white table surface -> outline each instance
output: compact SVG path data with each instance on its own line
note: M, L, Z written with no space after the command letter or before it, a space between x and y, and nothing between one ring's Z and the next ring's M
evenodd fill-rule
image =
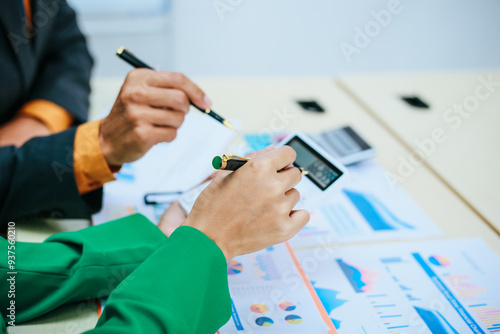
M377 149L379 153L376 159L384 168L392 173L397 173L398 163L398 156L408 154L408 149L403 145L376 120L353 100L330 78L300 78L236 78L218 79L202 78L194 80L201 86L214 102L213 109L225 117L238 119L242 121L244 132L255 132L272 130L283 131L301 130L310 132L323 130L342 125L350 124ZM414 199L445 232L445 237L461 237L480 236L500 255L500 237L460 198L438 177L425 166L421 166L409 177L405 179L402 185ZM10 333L22 333L35 330L39 333L53 333L57 332L74 333L91 328L97 320L97 313L74 313L78 306L69 305L17 328ZM35 224L24 228L19 228L19 241L40 241L50 234L66 230L73 230L85 227L89 222L67 220L56 222L47 222L42 225ZM120 88L121 78L97 80L93 82L92 109L92 118L96 117L111 106ZM304 111L294 102L298 99L315 99L327 110L323 115Z
M372 115L383 123L386 128L405 144L409 150L424 152L425 163L479 215L500 232L500 70L491 71L409 74L349 75L341 78L340 85ZM412 107L402 101L400 97L406 95L416 95L430 105L430 109L420 109ZM427 149L422 149L422 143L426 143ZM441 131L436 140L433 135ZM492 79L493 83L484 84ZM404 157L409 159L409 154Z

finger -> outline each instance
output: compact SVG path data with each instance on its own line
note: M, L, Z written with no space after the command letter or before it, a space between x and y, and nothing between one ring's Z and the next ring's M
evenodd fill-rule
M202 180L201 184L214 179L221 171L216 171L214 172L210 175L203 181Z
M284 187L284 190L287 191L293 188L300 182L302 178L302 174L300 170L298 168L294 167L287 167L279 172L278 175L279 180L281 181Z
M177 129L170 127L159 127L151 126L148 131L148 135L153 145L163 142L169 142L173 141L176 137L177 133Z
M185 219L187 217L179 202L177 200L173 202L172 202L168 209L175 212L175 214L177 217Z
M260 155L264 153L269 152L275 149L275 148L274 144L272 144L261 150L255 151L252 152L247 155L245 157L250 159Z
M262 154L262 156L271 159L273 167L276 171L279 171L290 165L295 161L296 157L296 153L294 149L289 146L283 146L278 148L273 151Z
M150 85L153 86L165 88L173 88L182 90L188 97L190 101L200 108L205 109L210 108L212 104L210 100L203 91L199 87L183 74L179 73L169 72L155 72L151 79L149 81Z
M174 230L182 224L186 220L186 215L183 210L178 201L173 201L164 213L161 218L158 226L166 235L168 238L172 234Z
M291 224L290 223L291 232L290 230L291 237L298 233L309 221L310 219L310 214L308 211L304 210L292 210L290 214Z
M190 102L188 97L182 90L176 89L165 89L154 87L150 87L147 91L147 102L150 106L158 108L167 108L172 110L181 111L185 113L189 111L190 106Z
M292 188L285 193L285 195L290 206L290 212L295 207L300 200L300 194L298 190L294 188Z
M183 124L185 117L185 113L181 111L177 111L161 109L153 108L146 108L141 111L139 116L142 121L145 121L152 125L162 127L171 127L177 129Z

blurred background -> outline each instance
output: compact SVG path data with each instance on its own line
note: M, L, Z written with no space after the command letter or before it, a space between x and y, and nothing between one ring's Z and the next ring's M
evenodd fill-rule
M158 69L180 71L192 76L241 76L326 75L334 77L344 73L480 69L500 67L500 0L463 1L398 0L325 0L301 1L297 0L277 1L251 0L102 0L68 0L78 12L81 29L87 34L91 50L96 60L95 77L123 76L131 68L114 56L116 49L123 45Z

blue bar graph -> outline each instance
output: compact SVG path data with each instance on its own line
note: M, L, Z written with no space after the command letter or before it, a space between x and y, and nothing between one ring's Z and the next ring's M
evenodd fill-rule
M375 231L382 230L396 230L401 228L408 229L414 229L415 227L403 221L397 217L376 197L370 194L365 194L350 190L344 189L343 191L360 213Z

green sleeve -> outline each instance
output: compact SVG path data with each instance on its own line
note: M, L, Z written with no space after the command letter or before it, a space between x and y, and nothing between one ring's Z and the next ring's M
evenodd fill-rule
M175 334L180 333L214 333L229 320L231 313L231 303L228 289L227 266L224 255L217 245L197 229L183 226L176 229L166 242L117 287L108 300L104 311L95 329L86 333L92 334L107 333L146 333L150 334L161 333Z
M65 303L107 296L148 257L164 243L167 239L161 231L142 215L134 215L119 220L73 232L55 234L42 243L15 242L15 292L16 324L42 315ZM10 277L7 259L8 240L0 237L0 310L3 320L10 321L7 317L7 308L11 300L8 296L9 285L5 277ZM3 325L0 332L5 329Z

